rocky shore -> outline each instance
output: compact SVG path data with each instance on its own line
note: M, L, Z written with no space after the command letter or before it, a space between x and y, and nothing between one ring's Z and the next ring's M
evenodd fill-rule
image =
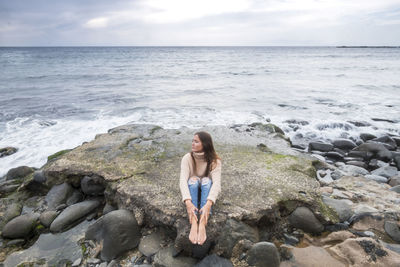
M100 134L92 141L70 150L65 150L50 156L47 163L39 169L23 166L9 170L0 183L0 265L7 266L263 266L400 266L400 137L362 134L357 142L347 139L338 139L331 143L311 142L307 148L293 146L282 130L272 124L255 123L250 125L216 126L203 129L212 133L216 149L223 161L222 189L207 227L207 242L202 246L193 245L188 241L189 227L187 215L180 198L178 183L181 157L190 150L191 139L195 130L186 128L174 129L163 129L155 125L125 125L111 129L105 134ZM17 149L7 148L2 150L2 156L15 153Z

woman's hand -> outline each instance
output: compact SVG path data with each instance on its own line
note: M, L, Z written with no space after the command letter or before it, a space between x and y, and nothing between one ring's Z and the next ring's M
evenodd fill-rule
M185 200L186 207L190 224L192 224L192 220L195 219L196 223L198 220L197 216L198 208L194 206L190 199L186 199L188 200Z
M200 217L205 220L204 223L207 224L210 211L211 207L213 202L211 200L207 200L207 203L200 209L200 213L202 216Z

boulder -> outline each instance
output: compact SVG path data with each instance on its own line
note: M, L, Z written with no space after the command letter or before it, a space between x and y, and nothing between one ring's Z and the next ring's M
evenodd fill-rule
M144 255L147 257L150 257L158 252L161 248L162 237L162 233L159 232L161 231L157 231L147 236L145 236L140 240L139 247L139 251Z
M361 133L360 136L361 139L365 142L369 140L371 140L377 138L375 135L367 133Z
M305 207L298 207L291 213L288 219L289 219L290 224L294 227L304 230L305 232L314 233L320 233L324 230L324 226L320 223L311 210Z
M2 236L5 238L15 239L20 238L27 238L31 235L37 224L37 221L39 217L39 214L35 213L30 213L32 214L27 214L18 216L13 219L6 224L3 229Z
M335 210L339 217L340 222L343 222L348 220L353 214L351 207L351 206L347 200L338 200L326 197L323 197L323 202Z
M331 152L328 152L324 155L329 159L331 159L337 161L342 161L344 159L343 155L339 153L334 151L329 151Z
M398 223L397 223L394 221L385 221L384 226L385 232L395 241L399 243L400 243L400 231Z
M97 176L93 175L95 176L85 176L81 181L81 189L84 194L89 195L103 195L105 187L104 186L102 183L103 183L103 179L101 177Z
M394 160L394 164L395 163L398 170L400 171L400 155L396 155L393 160Z
M195 265L195 267L211 267L209 266L218 267L233 267L233 264L227 259L220 257L215 254L211 254Z
M371 172L371 174L376 175L382 176L388 178L390 178L397 175L398 172L396 167L389 166L385 166L377 169Z
M0 148L0 158L11 155L17 152L18 149L13 147L3 147L5 148Z
M108 203L107 202L103 209L103 213L102 211L103 215L104 215L112 211L118 209L112 205Z
M0 220L0 231L2 230L5 224L14 218L20 215L22 210L22 204L18 203L11 203L7 208Z
M276 247L273 243L267 242L259 242L255 244L254 244L247 254L246 261L250 266L255 266L259 267L266 266L275 267L279 267L280 263L280 260L278 251Z
M369 174L368 170L365 169L357 166L351 165L345 165L338 168L345 173L350 176L363 176Z
M396 185L398 186L395 186L389 189L391 191L395 192L400 193L400 185Z
M173 246L171 246L161 250L155 255L153 265L157 267L165 267L169 266L180 267L194 266L196 264L196 260L194 258L181 256L173 257L174 251L174 250Z
M332 151L333 149L333 145L331 144L319 142L310 142L308 148L309 151L315 151L313 150L325 152Z
M364 177L367 179L375 181L379 183L387 183L388 179L386 177L378 175L372 174L370 175L365 175Z
M138 246L140 239L140 229L134 215L130 212L126 210L115 210L101 217L93 224L88 229L85 236L86 239L95 240L98 242L102 242L103 246L100 256L103 261L110 261L114 259L122 253Z
M34 172L34 169L30 167L26 166L22 166L14 168L13 168L8 171L6 175L6 180L22 179Z
M39 219L42 225L46 227L46 228L50 227L51 224L54 220L57 217L58 213L57 211L45 211L40 215Z
M66 200L66 204L68 205L72 205L82 201L84 199L84 195L79 191L80 190L74 189L72 193L68 199Z
M39 170L36 170L33 175L33 180L38 183L43 184L45 184L46 180L46 176L44 175L43 171Z
M350 161L346 162L347 165L351 165L363 168L363 169L367 169L368 167L369 166L365 163L361 161Z
M346 262L348 266L374 266L372 265L381 266L400 266L400 257L395 252L388 250L384 247L378 243L374 239L366 237L362 237L360 238L350 238L330 248L342 261Z
M66 183L61 183L63 184L53 186L50 190L46 196L45 200L47 204L48 208L48 209L53 210L58 206L62 204L65 204L68 198L70 197L74 190L72 186L70 184Z
M393 187L394 186L400 185L400 175L395 175L397 176L394 176L390 178L388 184L389 182L389 185Z
M359 151L363 151L367 153L367 156L369 152L371 156L373 158L374 158L387 162L389 162L392 158L392 154L383 144L377 143L364 143L357 147L352 150Z
M63 210L51 224L50 229L51 232L58 232L63 231L73 224L75 223L90 213L100 205L100 202L96 200L88 200L72 205Z
M390 150L395 150L397 147L397 145L394 139L393 139L389 136L384 136L370 140L376 142L386 144L386 147Z
M345 150L350 150L358 146L351 140L347 139L337 139L332 142L334 143L332 143L335 148L337 148Z

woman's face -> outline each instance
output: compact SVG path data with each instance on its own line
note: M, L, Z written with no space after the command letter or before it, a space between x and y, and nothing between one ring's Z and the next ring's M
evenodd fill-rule
M192 152L202 152L203 150L203 146L201 141L199 137L197 136L199 135L194 135L193 139L192 140Z

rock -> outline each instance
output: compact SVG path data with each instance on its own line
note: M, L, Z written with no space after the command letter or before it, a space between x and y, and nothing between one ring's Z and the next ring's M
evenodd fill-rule
M329 152L328 152L324 155L328 158L336 161L342 161L343 159L343 155L337 152L331 151Z
M368 160L373 156L373 152L359 151L352 150L347 153L347 157L356 158L362 158L364 160Z
M105 189L103 184L102 183L102 178L98 176L85 176L81 181L81 188L83 193L87 195L103 195Z
M249 265L254 266L263 267L261 266L279 267L280 263L280 260L278 251L276 247L273 243L267 242L259 242L255 244L254 244L250 250L248 251L246 261Z
M400 232L399 225L394 221L385 221L384 226L385 232L395 241L399 243L400 243Z
M394 176L390 178L388 184L389 182L389 185L393 187L399 185L400 185L400 175L396 175L398 176Z
M107 266L108 267L120 267L120 266L116 260L112 260ZM145 267L144 265L143 267Z
M383 233L384 231L384 220L382 216L378 216L372 215L367 213L366 215L365 213L353 217L352 220L352 229L356 230L357 231L361 231L374 230L379 231Z
M77 203L82 201L84 198L83 194L78 190L75 189L72 193L70 197L67 199L66 204L69 206Z
M89 223L85 221L75 227L65 232L56 234L46 233L42 233L34 244L25 250L15 252L8 256L4 262L4 266L69 266L70 264L83 257L81 247L78 241L82 239Z
M367 152L367 157L369 152L371 156L367 158L375 158L381 160L385 162L389 162L392 158L392 155L390 151L383 145L379 143L364 143L357 147L352 150L358 151L362 151Z
M348 139L338 139L334 140L333 143L332 143L334 147L345 150L350 150L356 147L357 145L352 141Z
M70 226L91 212L100 205L100 202L96 200L87 200L82 202L72 205L63 210L51 224L50 229L51 232L58 232L63 231Z
M314 150L318 151L327 152L333 150L333 145L331 144L319 142L310 142L308 148L309 151L313 151Z
M338 169L334 170L331 174L331 177L335 180L337 180L346 175L346 173Z
M26 240L24 239L12 239L14 240L10 240L9 243L8 241L6 246L8 247L17 246L21 246L26 243Z
M387 178L382 176L372 174L370 175L365 175L365 178L371 180L375 181L379 183L387 183Z
M360 204L356 206L354 210L354 213L357 215L365 213L377 213L378 211L378 210L365 204Z
M61 204L65 204L68 198L70 197L74 190L70 184L66 183L61 183L63 184L53 186L50 190L46 196L45 200L49 209L52 210L54 209Z
M397 168L390 166L386 166L377 169L371 172L371 174L376 175L382 176L388 178L390 178L397 175Z
M332 199L327 197L323 197L323 202L335 210L339 217L340 222L343 222L348 220L353 214L353 213L351 209L351 205L349 205L348 201L344 200L340 200Z
M38 170L36 170L33 175L33 180L38 183L43 184L45 184L46 180L46 178L43 172L44 171Z
M139 250L144 256L149 257L157 253L161 248L162 237L162 233L159 231L155 232L151 234L142 238L139 244Z
M83 259L79 258L73 262L71 266L72 267L77 267L81 264L82 260Z
M233 267L233 264L228 260L224 258L220 257L215 254L213 254L206 257L200 262L195 265L195 267L211 267L209 266L218 267Z
M13 147L3 147L5 148L0 148L0 158L11 155L17 152L18 149Z
M380 240L380 244L381 244L386 248L399 254L400 254L400 244L392 244L384 242Z
M116 208L110 204L108 203L107 202L103 209L103 215L104 215L114 210L116 210Z
M395 192L400 193L400 185L396 185L398 186L395 186L389 189L390 191L394 191Z
M296 210L291 213L288 219L289 219L290 224L294 227L298 228L310 233L319 233L323 231L324 230L324 226L319 222L315 216L312 211L305 207L297 207Z
M299 239L294 236L289 235L285 233L283 235L285 240L285 244L293 245L294 246L298 244L299 243Z
M139 244L140 238L140 230L136 220L133 214L126 210L115 210L101 217L92 225L91 225L86 233L86 239L95 240L104 244L100 256L103 261L109 261L115 258L122 253L126 251L134 248Z
M345 230L347 230L349 228L349 224L347 223L335 223L337 224L326 225L325 227L325 231L332 232L340 231Z
M345 165L341 167L338 168L345 173L350 176L363 176L369 174L368 170L365 169L357 166L349 165Z
M355 235L352 233L348 231L337 231L339 232L334 232L330 234L326 237L320 240L324 244L329 244L341 242L345 241L347 239L351 238L355 238Z
M27 214L18 216L13 219L7 223L4 227L2 232L2 236L5 238L15 239L20 238L25 238L29 237L35 228L39 215L40 214L33 213L31 214Z
M34 169L31 168L27 166L22 166L14 168L13 168L8 171L6 175L6 180L22 179L34 172Z
M17 180L7 180L9 181L5 181L1 183L0 184L0 196L3 195L5 195L9 193L13 192L19 187L20 187L21 182L18 183Z
M45 211L40 215L39 219L42 225L46 227L46 228L50 227L51 224L57 216L58 214L58 212L54 211Z
M367 169L368 167L369 166L365 163L361 161L350 161L346 162L347 165L351 165L360 167L364 169Z
M375 135L367 133L362 133L361 135L360 133L360 138L365 142L369 140L371 140L377 138Z
M11 220L20 215L22 210L22 205L19 203L11 203L10 207L9 205L3 216L1 217L0 222L0 232L3 228L3 226Z
M236 221L237 220L228 219L224 227L221 232L218 242L216 250L221 252L221 255L227 258L230 258L232 254L232 251L237 242L241 240L248 240L252 242L256 242L258 240L258 236L257 231L246 224L245 223Z
M387 136L383 136L381 137L372 139L371 141L382 143L386 144L387 146L386 147L390 150L395 150L397 147L396 141L391 138L392 137Z
M188 257L178 256L179 257L174 257L172 256L173 252L173 246L171 246L161 250L155 255L153 264L157 267L166 267L170 266L181 267L192 266L196 264L196 260L192 258Z
M287 267L300 266L304 267L309 266L313 266L318 267L316 266L333 267L341 267L346 265L344 264L333 257L324 249L320 247L313 246L309 246L305 248L292 248L292 259L289 261L282 261L280 267ZM268 264L264 266L269 266Z
M333 182L333 180L330 174L330 169L329 171L328 169L329 172L323 172L320 170L318 171L317 172L317 178L321 185L328 185ZM325 173L325 174L323 177L322 174Z
M394 157L394 163L395 163L398 170L400 170L400 156L398 155Z
M341 243L334 246L335 247L330 248L333 252L350 266L370 266L374 265L381 266L400 266L400 257L396 253L386 249L374 240L374 239L366 237L360 238L352 238L348 239Z

